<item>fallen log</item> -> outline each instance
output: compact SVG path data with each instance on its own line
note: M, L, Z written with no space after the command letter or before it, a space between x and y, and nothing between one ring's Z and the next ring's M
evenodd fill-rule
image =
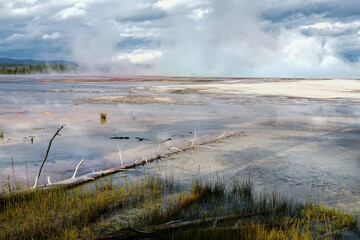
M275 209L270 209L262 211L250 213L242 214L237 214L228 216L213 218L207 218L194 220L186 221L178 221L178 220L155 226L154 229L158 231L161 230L165 230L174 229L182 227L187 227L202 224L206 224L213 223L213 228L216 228L216 223L220 222L239 219L252 217L254 216L265 215L270 213L279 212L279 210Z
M19 195L23 193L38 190L48 190L59 187L69 188L90 182L102 177L117 173L128 169L132 169L155 161L164 159L183 152L193 150L197 148L229 138L247 136L242 132L240 132L225 134L225 131L223 134L209 141L205 141L201 138L203 140L200 144L195 144L196 137L187 143L190 144L186 147L173 147L168 149L172 151L162 154L157 154L155 157L148 159L143 154L143 159L136 159L133 163L127 164L122 164L108 169L97 171L90 173L77 177L75 177L79 164L76 169L74 174L71 178L54 183L49 182L41 186L36 187L28 189L21 190L17 190L9 192L0 193L0 200ZM58 130L50 141L47 153L48 153L52 141L58 133L63 127L58 129ZM44 160L41 169L42 167L45 161Z
M123 137L113 136L115 137L110 137L110 139L130 139L130 137Z
M161 239L162 234L164 231L182 229L180 228L195 226L202 224L207 225L213 223L212 227L207 227L203 229L196 228L196 230L203 230L207 231L220 230L239 230L238 223L232 227L217 227L216 224L220 222L235 220L239 220L256 216L264 215L277 212L281 210L273 209L267 209L267 210L256 212L242 214L238 214L227 216L212 218L199 219L186 221L179 220L175 220L164 224L154 226L149 228L154 231L145 231L132 228L125 228L97 237L96 240L115 239L140 239L143 237L152 237L155 239ZM128 233L134 233L135 236L130 234Z
M142 231L129 227L115 231L117 232L112 232L107 234L101 235L95 238L97 240L110 240L117 239L126 240L145 239L149 240L152 239L163 239L162 237L159 233L155 232L150 232Z

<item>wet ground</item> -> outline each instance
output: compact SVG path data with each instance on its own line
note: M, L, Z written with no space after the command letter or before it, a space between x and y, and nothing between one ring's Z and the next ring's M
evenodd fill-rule
M1 76L0 81L0 132L3 136L0 140L0 175L4 181L13 175L12 160L16 177L32 183L37 170L44 156L49 140L59 126L65 125L60 137L55 139L42 174L58 180L72 176L75 167L82 158L86 159L78 174L84 174L96 169L113 166L120 163L118 147L123 148L122 155L124 162L131 162L144 155L150 157L158 151L163 152L170 146L186 145L188 139L208 134L216 136L225 132L244 131L247 137L230 139L218 144L212 144L213 149L208 148L179 155L174 159L160 163L160 172L157 167L150 167L165 176L172 176L188 184L194 176L217 176L227 182L241 180L251 174L258 190L276 188L278 192L306 201L312 195L323 200L330 205L336 205L340 200L346 207L359 209L360 203L360 111L357 98L323 99L314 99L244 94L229 94L202 92L177 91L165 92L153 91L153 86L163 86L187 84L206 84L206 82L226 84L230 79L154 78L129 77L115 78L71 76L7 77ZM279 79L240 79L246 83L286 81ZM106 120L100 120L101 112L108 114ZM127 174L135 174L132 170Z

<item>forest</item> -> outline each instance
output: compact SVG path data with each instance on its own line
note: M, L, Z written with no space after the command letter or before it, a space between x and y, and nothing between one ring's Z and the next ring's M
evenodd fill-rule
M10 75L23 74L39 74L60 73L64 73L75 72L77 69L77 65L71 64L48 64L44 63L40 64L14 64L0 63L0 74Z

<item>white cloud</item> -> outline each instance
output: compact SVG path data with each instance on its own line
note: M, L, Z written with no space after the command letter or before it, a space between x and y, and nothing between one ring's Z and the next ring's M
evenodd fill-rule
M154 5L152 6L162 9L167 10L171 8L172 8L178 4L182 2L182 0L159 0L158 2L154 3Z
M294 32L295 33L283 33L282 37L281 44L281 48L282 56L288 61L293 62L299 64L321 64L323 58L332 53L326 47L322 45L322 43L313 37L306 37L298 33Z
M189 17L194 20L201 20L207 17L213 10L210 8L199 8L194 10L189 14Z
M345 73L358 73L360 45L360 18L356 13L355 1L351 0L346 4L340 4L331 0L292 1L276 0L263 1L259 0L136 0L45 0L41 1L31 0L0 0L0 36L0 54L6 55L15 49L14 54L23 57L36 58L41 55L51 59L57 56L95 67L100 64L129 65L140 66L142 62L149 69L153 69L155 74L167 74L253 76L285 75L310 76L320 73L326 75ZM56 45L49 41L38 41L39 39L48 40L61 38ZM348 10L342 6L351 6Z
M160 0L153 4L153 7L158 8L164 10L171 10L175 9L180 6L184 6L187 8L193 8L201 6L205 4L206 5L208 5L208 1L206 0Z
M353 29L357 29L360 28L360 21L354 21L349 23L339 22L320 22L313 24L299 27L301 28L299 29L306 30L324 31L331 32L339 32Z
M28 35L24 34L14 33L16 34L13 34L6 39L7 40L12 40L22 38L24 38Z
M119 27L119 36L126 38L126 37L143 38L148 38L155 39L159 37L164 30L164 29L158 27L146 26L137 26L124 24Z
M5 41L13 41L18 40L25 41L33 39L37 37L38 37L39 33L35 31L34 32L28 33L15 33L6 38Z
M30 15L35 13L37 8L37 1L35 0L22 0L2 1L0 0L0 18L5 16L16 17L21 17Z
M149 50L137 49L130 53L122 53L117 56L112 58L112 61L116 62L129 61L135 64L146 63L162 56L162 52L158 50Z
M27 8L17 8L13 9L12 13L18 15L24 15L28 13L29 9Z
M34 4L38 1L36 0L11 0L13 1L7 3L10 5L19 4L26 3L30 4Z
M42 39L46 40L51 39L56 39L60 37L62 35L58 32L55 32L49 35L50 34L47 34L43 35L42 38Z
M55 15L55 19L61 20L65 20L69 18L76 17L84 16L85 14L85 10L86 4L82 2L78 2L80 3L77 3L72 7L67 8L62 10Z

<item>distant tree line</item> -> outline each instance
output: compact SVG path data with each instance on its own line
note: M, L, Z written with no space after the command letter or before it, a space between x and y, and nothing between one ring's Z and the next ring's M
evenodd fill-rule
M45 64L24 65L20 64L21 65L11 64L1 64L0 67L0 74L14 75L15 74L39 74L60 73L64 73L73 72L77 70L77 66L76 65L68 64L47 64L43 63Z

